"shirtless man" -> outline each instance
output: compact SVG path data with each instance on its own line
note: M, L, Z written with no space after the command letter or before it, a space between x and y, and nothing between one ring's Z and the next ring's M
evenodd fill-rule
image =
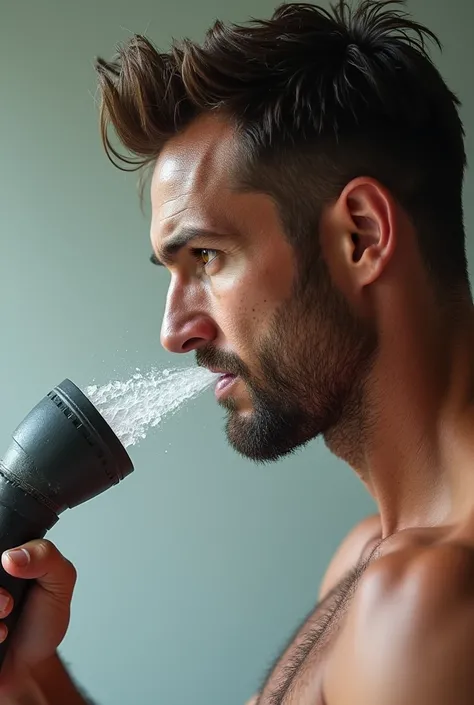
M142 37L133 38L114 65L101 60L97 64L103 100L101 131L110 157L126 165L107 137L110 126L138 164L154 167L151 185L153 262L167 267L171 276L162 332L163 345L171 352L196 354L197 363L223 373L215 393L227 413L227 435L234 449L257 462L277 459L322 433L329 449L350 464L377 502L379 514L364 521L347 538L332 562L322 586L319 604L290 642L254 699L261 705L469 705L474 702L473 636L474 632L474 315L465 257L462 200L465 155L457 102L426 54L424 40L432 34L402 13L401 5L366 1L352 13L341 3L331 14L310 5L283 5L270 20L243 27L215 25L203 47L187 42L161 55ZM28 562L21 568L4 555L2 564L15 576L38 578L19 632L15 634L0 685L4 693L26 691L27 676L47 705L79 705L85 703L55 652L67 627L75 570L50 543L41 540L16 555Z

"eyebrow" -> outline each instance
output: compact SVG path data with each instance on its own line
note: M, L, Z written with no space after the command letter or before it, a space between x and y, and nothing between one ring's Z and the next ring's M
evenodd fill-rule
M159 258L154 252L150 257L150 262L155 265L160 266L165 266L171 263L178 252L184 247L192 241L198 238L210 238L223 237L225 236L215 231L188 226L181 229L166 241L161 250Z

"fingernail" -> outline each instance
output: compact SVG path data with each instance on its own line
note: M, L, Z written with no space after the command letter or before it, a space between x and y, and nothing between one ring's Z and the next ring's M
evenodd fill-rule
M16 549L6 552L6 556L18 567L23 567L27 566L30 561L30 555L28 551L23 548L19 548L21 549Z
M2 612L6 609L10 602L10 597L8 594L0 592L0 612Z

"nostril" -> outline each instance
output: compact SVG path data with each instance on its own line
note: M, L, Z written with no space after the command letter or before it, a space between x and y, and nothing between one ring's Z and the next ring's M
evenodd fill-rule
M197 348L201 343L203 339L198 337L194 337L187 340L186 341L182 346L182 352L186 353Z

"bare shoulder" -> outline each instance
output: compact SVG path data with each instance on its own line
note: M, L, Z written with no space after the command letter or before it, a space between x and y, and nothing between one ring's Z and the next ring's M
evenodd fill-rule
M337 586L344 577L358 563L365 548L369 546L371 542L377 540L381 533L380 515L376 514L365 518L356 525L349 533L342 542L333 557L327 569L321 584L319 596L322 600L333 588Z
M396 596L397 609L406 609L409 605L417 608L416 624L421 622L423 617L437 616L440 605L446 608L452 603L457 607L463 599L474 600L474 545L458 542L447 542L429 546L409 545L401 549L382 556L373 562L364 574L356 594L356 603L371 610L378 609L386 610L387 604L391 604Z
M327 703L341 705L406 705L409 701L421 705L440 705L450 702L462 705L472 704L474 688L473 646L474 620L474 546L461 543L444 543L426 547L410 546L381 557L372 563L360 581L327 671ZM340 672L346 673L346 679L340 679Z

